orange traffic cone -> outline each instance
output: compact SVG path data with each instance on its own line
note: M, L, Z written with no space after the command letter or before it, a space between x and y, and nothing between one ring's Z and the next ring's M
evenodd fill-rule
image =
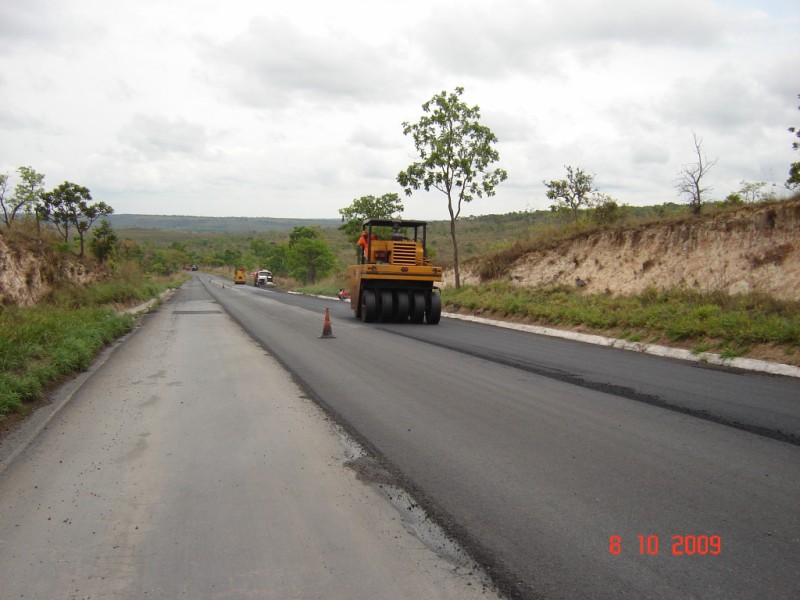
M323 328L323 332L320 338L336 338L332 333L331 323L330 318L329 308L326 307L325 312Z

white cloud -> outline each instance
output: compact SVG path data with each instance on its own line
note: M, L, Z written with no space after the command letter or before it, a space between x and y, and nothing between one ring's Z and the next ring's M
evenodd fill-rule
M171 119L156 115L135 114L132 119L119 133L119 140L137 153L145 160L155 160L171 155L189 155L199 159L204 157L207 153L208 136L204 126L190 122L182 118L175 118Z
M362 146L366 148L376 150L395 149L402 146L396 136L389 136L390 132L367 127L359 124L352 132L348 139L351 143Z
M491 3L479 2L440 3L429 18L418 27L417 41L428 50L441 69L463 74L497 78L519 71L539 76L558 77L564 69L576 67L575 63L590 65L618 52L634 52L638 48L706 48L719 43L724 37L724 32L735 24L735 15L706 0L677 0L673 2L641 2L637 0L618 0L612 4L601 0L563 0L557 3L547 1L503 0Z
M409 79L408 66L400 60L400 52L387 44L375 46L358 39L346 32L330 30L322 34L303 31L300 26L285 18L273 19L258 18L253 20L245 31L229 41L219 44L208 43L203 53L210 70L210 82L225 89L244 105L269 108L284 108L294 101L318 104L360 101L381 103L393 100L395 89Z
M796 72L800 69L800 54L791 53L800 21L800 6L786 0L667 0L603 2L596 0L501 0L490 3L475 0L297 1L284 5L246 0L173 0L168 3L151 0L34 0L0 3L0 165L29 165L46 174L48 185L65 180L79 182L121 212L335 218L338 208L365 194L401 192L395 176L416 158L411 140L402 134L402 122L418 120L422 104L440 91L464 86L466 103L480 105L483 122L498 135L501 164L510 173L493 198L476 200L465 209L465 215L547 207L542 181L562 177L565 164L580 166L595 174L599 187L631 205L675 200L674 175L691 156L692 130L702 136L709 155L720 158L709 179L721 198L743 179L783 182L795 154L786 127L799 124ZM443 197L418 192L404 201L409 217L446 219Z

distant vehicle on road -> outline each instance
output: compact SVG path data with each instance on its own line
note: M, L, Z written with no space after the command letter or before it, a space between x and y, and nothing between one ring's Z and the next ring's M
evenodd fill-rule
M273 276L272 272L268 270L260 270L255 273L254 278L254 283L256 287L263 287L270 286L274 285Z
M238 267L235 272L234 283L237 285L242 284L246 284L246 273L244 267Z
M196 271L198 270L198 266L197 264L193 264L191 267L191 271Z

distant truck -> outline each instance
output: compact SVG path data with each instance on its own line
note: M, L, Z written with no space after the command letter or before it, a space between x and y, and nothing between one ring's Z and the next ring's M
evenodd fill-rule
M268 270L258 270L254 275L254 285L257 287L265 287L274 285L273 276L272 272Z
M242 267L238 267L235 272L234 283L237 285L242 284L246 284L246 270Z

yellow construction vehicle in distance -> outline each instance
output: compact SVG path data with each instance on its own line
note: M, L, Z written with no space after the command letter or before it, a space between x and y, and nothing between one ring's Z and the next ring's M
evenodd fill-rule
M441 316L441 298L438 288L433 284L442 280L442 267L431 264L426 252L426 222L412 220L372 219L364 220L362 228L366 241L358 243L365 245L359 264L348 266L347 271L351 304L356 317L366 322L404 322L438 324Z
M246 284L246 273L244 267L238 267L235 272L234 283L237 285L242 284Z

